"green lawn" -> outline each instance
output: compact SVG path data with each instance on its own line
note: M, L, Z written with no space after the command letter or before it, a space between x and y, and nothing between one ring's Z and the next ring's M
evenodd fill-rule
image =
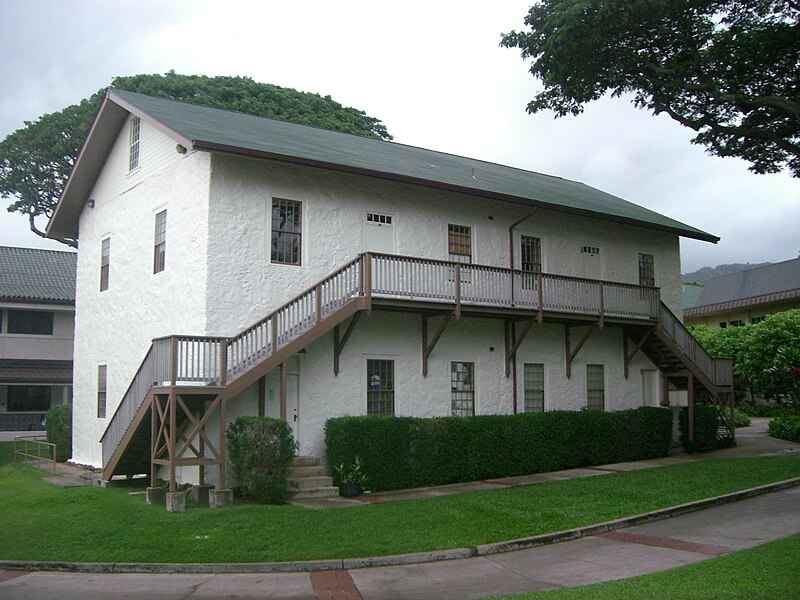
M13 442L0 442L0 465L4 465L13 462Z
M264 506L244 503L224 510L190 506L184 514L168 514L163 507L147 506L142 495L130 496L131 487L61 489L40 481L46 474L21 465L0 466L0 500L4 513L0 523L0 558L23 560L187 562L257 562L356 557L466 547L571 528L630 515L800 475L800 457L758 457L703 461L626 473L430 499L314 511L294 506Z
M656 573L618 581L566 589L502 597L506 600L617 600L625 598L671 600L706 600L712 598L731 600L794 600L800 597L800 570L797 562L800 555L800 534L749 549L690 565Z

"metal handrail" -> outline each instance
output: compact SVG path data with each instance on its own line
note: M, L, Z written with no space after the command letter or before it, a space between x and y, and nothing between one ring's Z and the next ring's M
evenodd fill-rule
M53 468L53 473L56 474L56 444L44 441L48 437L41 435L27 435L23 436L16 436L14 439L14 462L17 462L17 456L35 459L39 462L52 462ZM49 449L52 458L42 457L41 451ZM18 449L18 444L22 440L24 443L22 450ZM29 443L33 446L34 453L29 452Z

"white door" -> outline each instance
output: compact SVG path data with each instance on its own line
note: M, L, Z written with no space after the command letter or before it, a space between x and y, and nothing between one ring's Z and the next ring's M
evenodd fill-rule
M583 277L586 278L598 280L602 279L602 260L600 246L584 245L581 248L581 254L583 273Z
M392 254L394 253L393 216L391 215L372 212L366 212L364 228L364 245L365 251L370 252Z
M653 369L641 369L642 383L642 406L657 406L657 383L658 379L657 374L657 370Z
M299 439L299 427L300 423L299 406L299 379L300 375L299 370L299 358L295 356L287 360L286 387L286 392L287 396L286 403L286 419L292 429L294 438L298 445L297 453L300 454Z

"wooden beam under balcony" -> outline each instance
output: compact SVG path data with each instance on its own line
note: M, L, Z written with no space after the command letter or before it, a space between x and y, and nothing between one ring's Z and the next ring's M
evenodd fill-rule
M511 373L511 364L518 349L532 327L533 323L538 321L538 319L527 320L519 334L519 337L515 340L511 330L510 323L507 319L504 324L505 358L505 376L509 377Z
M422 358L422 375L426 378L428 371L428 360L430 355L440 338L451 319L454 313L449 313L445 314L443 319L430 342L428 342L428 316L424 311L421 315Z
M571 378L571 365L579 351L580 351L594 330L594 325L588 327L578 343L572 350L570 346L571 339L570 338L570 326L565 326L565 346L566 368L566 375L568 379Z
M340 368L340 356L363 312L356 312L353 316L346 329L343 335L340 338L340 325L334 326L333 349L333 371L335 376L338 376Z

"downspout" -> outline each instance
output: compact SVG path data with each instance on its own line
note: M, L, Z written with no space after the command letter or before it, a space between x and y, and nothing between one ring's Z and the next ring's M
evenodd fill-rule
M509 256L510 261L509 268L514 270L514 256L513 233L514 228L538 212L538 206L534 206L534 210L530 213L511 224L508 229L509 235ZM511 372L512 380L513 410L513 414L518 414L518 396L517 373L517 369L516 352L512 358ZM515 323L512 319L511 326L511 335L512 341L515 340ZM513 303L513 284L512 286L512 305Z

